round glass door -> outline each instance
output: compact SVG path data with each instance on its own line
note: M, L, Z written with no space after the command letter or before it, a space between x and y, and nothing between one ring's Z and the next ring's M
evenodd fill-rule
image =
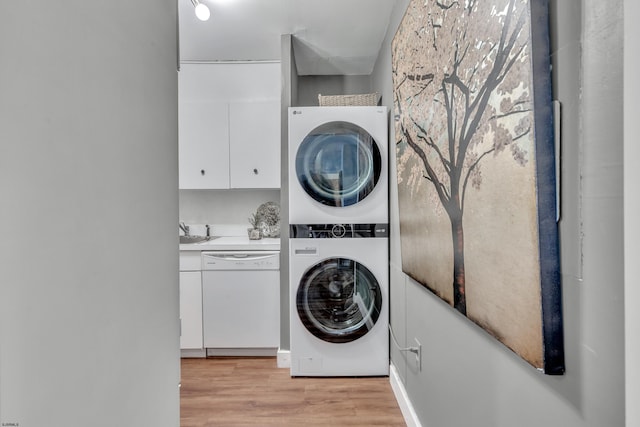
M382 298L380 286L372 273L363 265L353 260L345 258L331 258L316 264L306 271L301 280L297 292L296 301L298 314L303 324L313 335L327 342L342 343L354 341L371 330L378 319L382 308Z
M296 154L296 172L298 180L307 194L317 201L325 205L339 207L349 206L357 203L369 195L377 183L381 172L381 157L379 149L373 137L363 129L358 126L347 122L337 121L324 124L316 128L307 135L300 145Z

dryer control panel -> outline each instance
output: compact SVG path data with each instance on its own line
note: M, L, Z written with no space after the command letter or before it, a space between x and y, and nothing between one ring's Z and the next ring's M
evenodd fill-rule
M388 237L388 224L292 224L290 227L290 238L319 238L323 239L328 238L384 238Z

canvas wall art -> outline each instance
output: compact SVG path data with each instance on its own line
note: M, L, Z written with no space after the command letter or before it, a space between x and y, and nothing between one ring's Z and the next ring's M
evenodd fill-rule
M411 0L392 43L392 65L402 264L403 271L497 339L536 368L548 374L562 374L564 370L558 230L556 212L555 161L549 55L547 0Z

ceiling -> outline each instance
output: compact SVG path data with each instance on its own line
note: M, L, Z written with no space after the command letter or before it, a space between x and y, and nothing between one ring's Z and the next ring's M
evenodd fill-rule
M258 61L281 60L281 34L294 34L293 46L298 75L367 75L371 73L387 29L390 16L396 0L200 0L211 9L211 18L207 21L199 21L195 16L191 0L178 0L180 21L180 61Z

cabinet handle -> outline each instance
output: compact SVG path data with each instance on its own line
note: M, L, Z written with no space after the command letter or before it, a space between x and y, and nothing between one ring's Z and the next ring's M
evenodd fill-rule
M258 175L259 171L258 173L258 169L254 168L253 171L254 174L257 175Z
M203 168L200 172L203 177L205 175L205 171Z

